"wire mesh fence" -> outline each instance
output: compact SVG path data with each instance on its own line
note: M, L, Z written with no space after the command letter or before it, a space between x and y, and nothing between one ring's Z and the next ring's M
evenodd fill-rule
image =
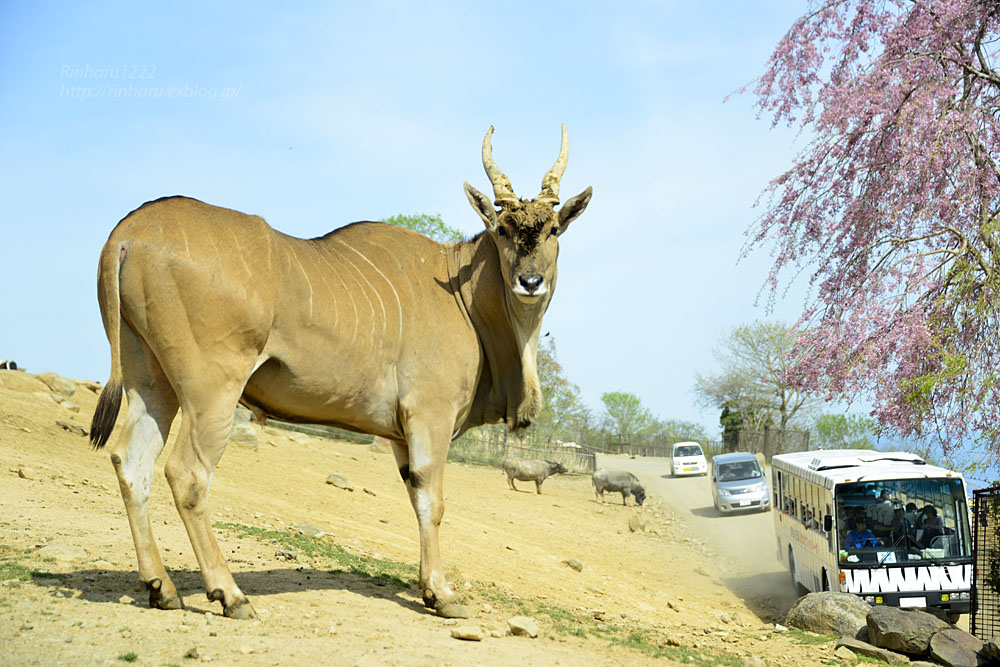
M686 440L682 438L634 436L625 441L605 432L597 433L584 447L576 443L546 442L518 439L501 426L476 428L452 442L449 451L448 460L500 467L505 458L537 458L561 462L572 472L591 474L596 468L596 453L646 457L670 458L674 444ZM778 453L807 450L809 446L809 435L807 431L768 429L758 432L740 431L735 442L699 441L706 457L727 451L744 451L764 454L767 459ZM334 427L288 423L269 419L268 425L309 435L367 445L372 443L373 435L355 433Z
M974 490L973 495L973 556L974 572L971 594L970 632L984 641L1000 635L1000 533L997 529L997 525L1000 520L1000 489L996 488Z
M448 461L466 462L499 467L506 458L541 459L562 463L571 473L590 474L596 469L596 455L586 448L573 444L566 446L557 445L550 447L529 446L513 439L495 439L467 434L453 441L449 450Z
M764 455L765 460L769 462L774 455L793 452L808 451L810 447L809 431L768 427L760 431L753 431L742 429L737 432L735 449L726 448L726 451L741 451Z
M298 424L283 422L269 418L266 425L286 430L301 433L312 436L320 437L333 440L339 440L359 444L371 444L375 436L367 434L362 434L333 427L316 425Z

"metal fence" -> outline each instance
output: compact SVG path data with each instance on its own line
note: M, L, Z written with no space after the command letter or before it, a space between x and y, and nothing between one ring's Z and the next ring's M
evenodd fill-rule
M527 446L512 439L505 441L466 435L450 443L448 461L468 462L499 467L506 458L526 458L541 459L560 462L571 472L590 474L596 469L596 456L592 451L578 446L570 448L557 447L545 448Z
M288 423L268 418L265 425L269 426L301 433L312 436L345 441L357 444L371 444L373 440L374 436L367 434L362 434L333 427L314 425Z
M970 632L984 641L1000 635L1000 533L997 529L997 525L1000 520L1000 489L996 488L978 489L973 492L973 565L974 572L971 594Z
M792 452L809 451L809 431L768 427L761 431L749 431L742 428L737 434L735 450L727 448L727 451L742 451L764 455L766 461L770 461L773 455Z
M624 441L609 436L596 443L588 443L590 448L598 453L636 456L669 458L672 453L673 445L679 442L691 441L685 438L649 438L637 436ZM705 454L709 457L722 451L721 443L717 441L699 441Z

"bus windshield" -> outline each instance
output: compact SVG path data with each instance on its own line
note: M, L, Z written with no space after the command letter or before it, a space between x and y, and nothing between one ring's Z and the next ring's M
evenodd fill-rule
M962 480L957 478L884 480L841 484L836 487L836 502L838 537L841 561L856 562L905 563L914 561L962 558L971 556L971 540L968 520L969 516Z

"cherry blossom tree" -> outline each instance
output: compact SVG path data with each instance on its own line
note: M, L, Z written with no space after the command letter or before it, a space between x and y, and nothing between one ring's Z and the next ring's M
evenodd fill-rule
M765 210L749 233L747 248L771 247L775 262L768 283L774 290L803 275L811 278L811 302L800 324L807 328L794 347L793 379L804 387L825 391L829 399L867 397L875 407L873 415L883 433L936 438L946 451L973 442L995 452L1000 451L1000 186L1000 75L994 68L1000 36L1000 3L993 0L823 0L813 2L778 44L755 90L759 112L777 123L800 128L808 143L788 170L772 181L761 199Z

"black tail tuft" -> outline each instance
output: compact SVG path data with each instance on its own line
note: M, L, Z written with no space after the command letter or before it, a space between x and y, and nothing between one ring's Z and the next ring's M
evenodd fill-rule
M90 432L90 440L95 450L104 447L112 432L121 406L123 388L121 382L109 382L102 391L92 420Z

